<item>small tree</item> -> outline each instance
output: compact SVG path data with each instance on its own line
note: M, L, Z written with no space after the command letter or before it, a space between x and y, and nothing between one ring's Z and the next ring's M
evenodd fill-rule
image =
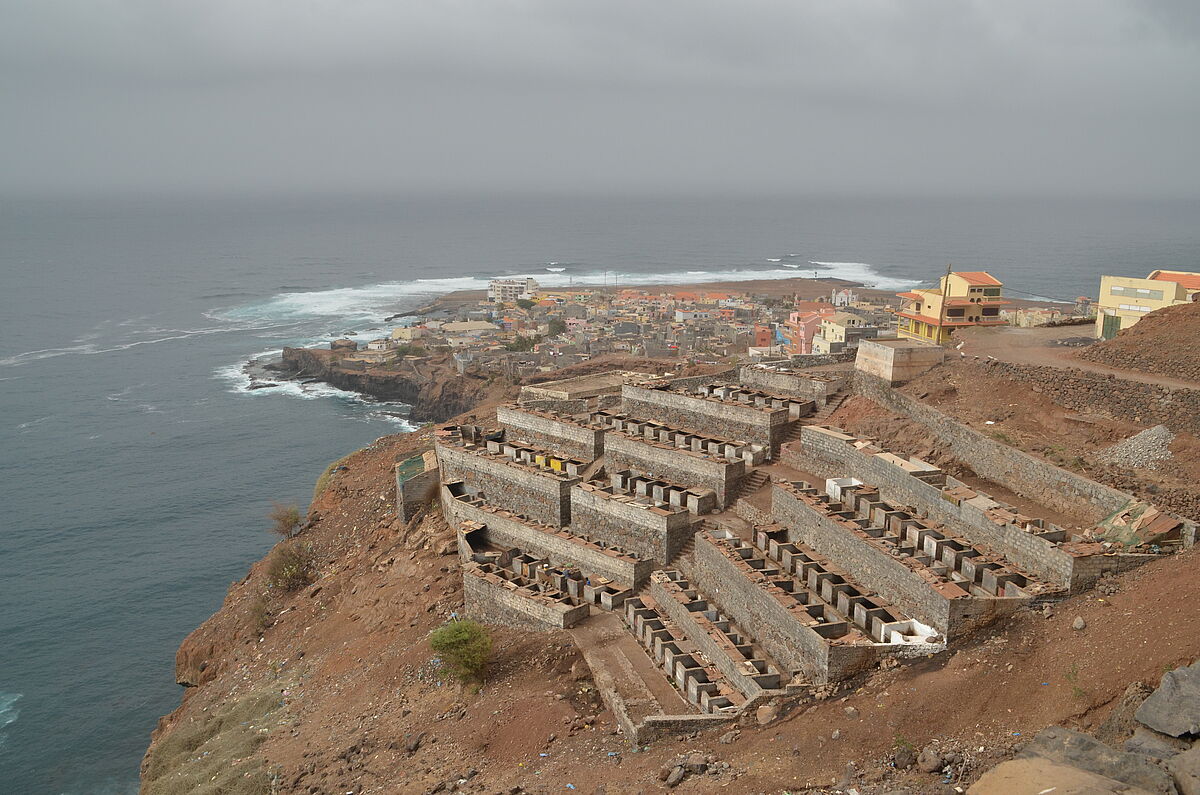
M515 304L522 309L527 310L531 309L535 306L535 302L531 300L527 299L518 299Z
M268 585L273 589L285 593L296 591L308 585L315 579L316 571L315 560L311 548L303 545L297 541L283 542L273 550L268 561L267 576Z
M549 321L548 326L548 333L552 336L556 336L565 333L567 330L567 326L565 322L558 318L556 318Z
M461 619L445 624L430 635L429 642L433 651L439 655L449 672L463 682L467 682L481 679L492 649L492 642L487 630L480 624L470 619Z
M296 504L286 505L279 503L273 503L273 507L268 516L272 522L271 530L286 539L293 537L298 530L301 520L300 512Z

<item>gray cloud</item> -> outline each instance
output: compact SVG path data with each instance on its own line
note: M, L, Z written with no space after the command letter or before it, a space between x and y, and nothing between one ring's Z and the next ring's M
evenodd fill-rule
M1193 139L1200 117L1200 5L1190 0L973 0L745 0L641 0L407 0L0 0L0 184L10 191L203 190L320 191L532 190L629 192L1198 194L1200 163Z

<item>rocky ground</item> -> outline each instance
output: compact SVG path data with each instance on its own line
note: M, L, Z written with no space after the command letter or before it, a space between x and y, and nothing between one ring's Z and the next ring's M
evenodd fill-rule
M929 404L997 440L1118 489L1134 493L1176 513L1200 520L1200 440L1190 433L1154 430L1132 421L1076 412L1055 404L1049 397L1028 385L1008 380L972 363L951 360L902 387L902 391ZM862 397L851 397L826 422L859 435L878 440L889 448L924 458L969 481L973 475L946 454L922 428ZM1069 517L1056 518L1043 510L1049 519L1072 525ZM985 490L999 491L993 486L984 486ZM1013 495L995 494L1006 500Z
M666 738L646 748L629 747L604 709L569 635L494 629L496 652L487 680L477 693L447 680L427 646L426 636L463 605L450 531L436 510L410 524L394 519L391 464L430 443L428 432L384 438L342 462L318 497L298 541L313 548L320 577L295 593L278 593L266 586L266 560L231 587L223 608L184 642L177 659L178 680L188 685L180 708L162 720L144 762L144 792L420 793L449 790L475 792L654 792L676 783L678 791L759 793L849 791L875 793L960 791L987 768L1014 755L1031 736L1051 724L1096 731L1121 703L1130 682L1156 683L1163 671L1200 657L1200 633L1186 631L1197 619L1196 553L1188 553L1109 580L1102 589L1043 612L1030 612L953 653L874 673L827 698L782 713L767 709L734 731Z

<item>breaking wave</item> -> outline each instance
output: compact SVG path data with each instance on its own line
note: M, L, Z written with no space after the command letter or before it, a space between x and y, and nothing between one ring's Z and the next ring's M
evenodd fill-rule
M20 710L16 707L16 703L22 698L22 694L18 693L11 693L0 691L0 746L3 746L5 739L5 728L15 722L18 718L20 714Z
M296 399L311 400L330 399L352 408L366 410L352 414L349 418L365 421L372 420L382 420L390 422L405 431L416 430L419 426L406 419L408 405L404 403L381 401L324 383L315 381L309 382L293 380L258 380L247 370L263 356L276 351L269 351L238 363L220 367L214 373L215 377L225 382L229 393L256 397L265 396L282 396Z

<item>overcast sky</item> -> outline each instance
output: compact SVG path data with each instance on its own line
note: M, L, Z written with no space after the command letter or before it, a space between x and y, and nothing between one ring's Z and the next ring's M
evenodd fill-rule
M0 192L263 191L666 193L1200 195L1200 0L292 0L0 0Z

